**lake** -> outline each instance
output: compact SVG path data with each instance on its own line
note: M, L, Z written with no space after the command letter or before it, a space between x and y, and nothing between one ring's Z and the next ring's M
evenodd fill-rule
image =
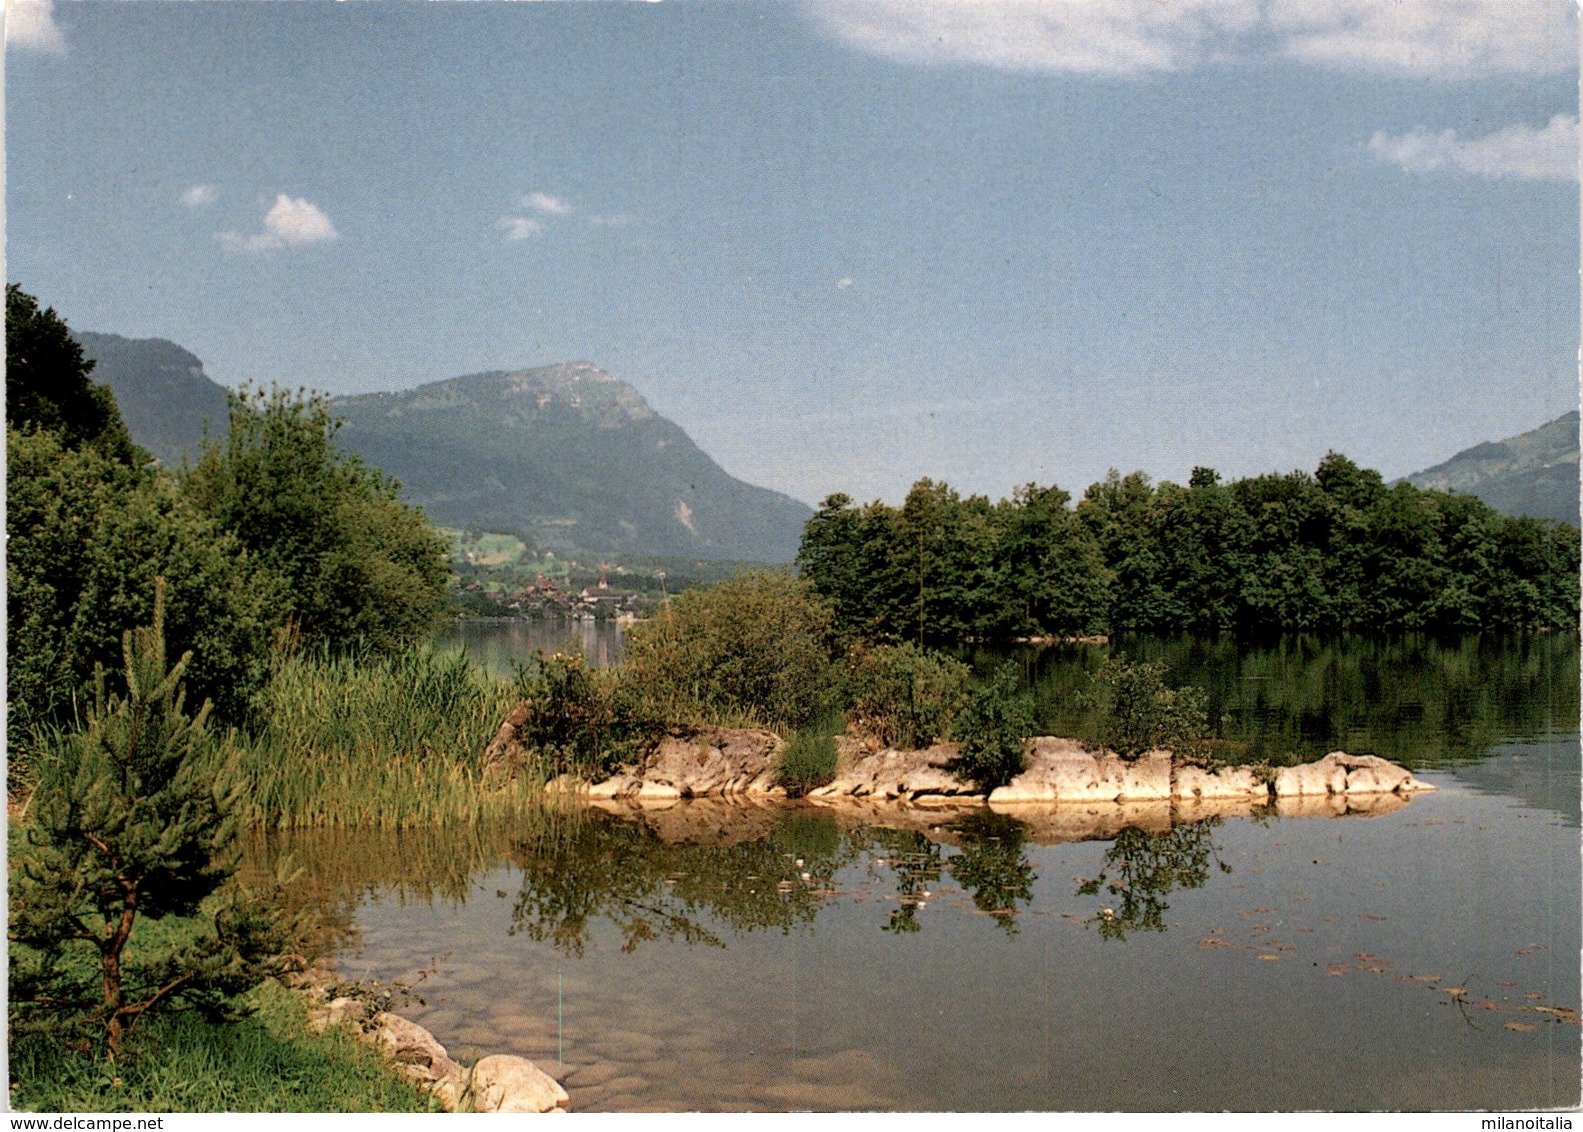
M1415 751L1418 775L1440 789L1373 816L1297 816L1167 807L1042 806L1015 811L696 802L646 809L571 808L532 828L274 836L252 844L257 864L289 851L307 872L298 892L334 925L338 965L346 976L420 982L406 1011L463 1059L497 1051L524 1054L564 1077L575 1111L1517 1109L1579 1103L1579 759L1576 651L1518 642L1330 651L1293 644L1212 657L1222 705L1266 721L1260 742L1286 732L1327 746L1338 731ZM1066 686L1071 658L1029 665L1032 684ZM1328 692L1357 686L1365 702L1325 705Z

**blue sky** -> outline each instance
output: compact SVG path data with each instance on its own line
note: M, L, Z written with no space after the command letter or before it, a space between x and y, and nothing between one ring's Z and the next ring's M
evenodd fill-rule
M336 393L396 389L470 372L586 359L629 381L733 474L816 503L830 491L895 501L922 475L999 498L1029 480L1080 491L1112 466L1183 482L1196 463L1232 476L1312 467L1332 448L1395 477L1552 418L1578 404L1578 37L1571 0L849 0L801 3L38 3L8 4L6 68L7 275L82 329L173 339L196 353L216 380L308 385Z

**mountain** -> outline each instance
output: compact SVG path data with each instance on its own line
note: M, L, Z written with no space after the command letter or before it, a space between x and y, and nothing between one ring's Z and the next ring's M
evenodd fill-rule
M734 479L702 452L679 426L657 414L631 386L585 362L457 377L406 391L337 398L331 410L346 421L337 438L343 446L401 481L403 498L422 506L432 521L444 526L522 534L544 549L780 563L793 560L810 508L795 499ZM75 335L96 364L93 377L111 388L134 440L169 465L197 452L207 422L219 434L227 427L227 390L204 375L201 360L170 341L85 332Z
M1442 464L1405 477L1405 482L1421 488L1458 491L1475 495L1502 513L1555 519L1577 526L1579 522L1579 412L1574 410L1536 429L1504 440L1483 443L1461 452Z
M132 339L110 334L79 332L74 335L87 357L97 362L91 376L111 389L134 441L166 464L179 464L185 455L195 458L207 427L218 436L228 428L227 390L204 375L202 361L182 347L163 339Z
M798 500L735 480L703 453L679 426L657 414L631 386L585 361L524 370L484 372L429 384L409 391L338 398L332 407L346 422L338 437L345 446L402 481L405 495L442 525L526 534L541 547L788 563L796 554L802 526L813 510Z

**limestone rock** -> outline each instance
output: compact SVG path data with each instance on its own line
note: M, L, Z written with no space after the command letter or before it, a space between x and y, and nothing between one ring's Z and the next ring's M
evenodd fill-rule
M1075 740L1041 736L1031 741L1028 768L1005 786L990 793L989 800L996 805L1023 802L1143 802L1169 799L1172 795L1172 760L1168 751L1151 751L1136 760L1125 760L1110 751L1091 751Z
M1258 778L1252 770L1244 767L1223 767L1210 771L1195 767L1178 767L1175 772L1174 791L1177 798L1217 798L1267 800L1270 794L1270 786Z
M592 784L585 792L590 799L605 799L623 797L636 792L642 780L631 774L619 773L604 781Z
M1408 793L1435 789L1432 785L1418 781L1405 768L1376 756L1361 756L1349 755L1344 752L1333 752L1320 761L1320 765L1330 764L1345 771L1345 789L1348 794L1397 792Z
M398 1015L383 1012L374 1016L375 1044L391 1058L407 1075L420 1083L431 1087L449 1078L459 1078L461 1071L459 1066L449 1058L446 1050L428 1030Z
M1332 755L1318 762L1280 768L1276 773L1274 792L1278 798L1321 796L1346 793L1346 771L1334 761Z
M775 782L778 758L783 744L779 737L768 731L752 729L709 728L685 737L669 736L661 740L638 767L629 768L587 789L587 795L595 799L624 798L669 799L746 794L779 794L785 792Z
M547 783L544 788L545 794L549 796L574 796L584 794L589 790L589 783L576 775L568 774L561 774Z
M480 764L484 784L500 787L512 780L518 770L527 764L530 753L529 747L519 738L519 729L529 717L531 710L530 701L523 699L514 706L484 751Z
M480 1059L472 1068L469 1084L473 1110L480 1112L540 1113L570 1110L569 1096L561 1085L525 1058L509 1055L492 1055Z
M309 1010L307 1025L310 1030L321 1032L336 1026L360 1027L368 1018L367 1005L360 1000L346 996L341 996L330 1001L326 1005Z
M311 1000L322 1002L329 999L331 990L341 982L335 972L319 965L309 966L299 965L299 969L285 972L280 977L280 981L284 986L299 991Z
M871 752L855 744L838 742L837 776L828 784L809 792L809 798L850 797L873 797L892 800L928 797L954 798L983 797L973 784L960 779L948 768L959 756L959 744L943 743L913 751L886 749Z

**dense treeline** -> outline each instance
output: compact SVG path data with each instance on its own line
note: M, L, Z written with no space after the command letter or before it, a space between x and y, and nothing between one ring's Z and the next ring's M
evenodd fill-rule
M944 643L1107 632L1471 631L1574 627L1579 614L1579 535L1576 527L1498 514L1475 497L1385 484L1379 474L1332 452L1313 473L1270 474L1224 483L1212 469L1195 468L1187 487L1114 473L1089 488L1074 508L1066 491L1029 485L996 504L981 496L962 497L944 484L922 479L899 508L878 502L856 507L848 495L831 495L807 525L797 564L814 589L834 603L839 628L866 638Z

